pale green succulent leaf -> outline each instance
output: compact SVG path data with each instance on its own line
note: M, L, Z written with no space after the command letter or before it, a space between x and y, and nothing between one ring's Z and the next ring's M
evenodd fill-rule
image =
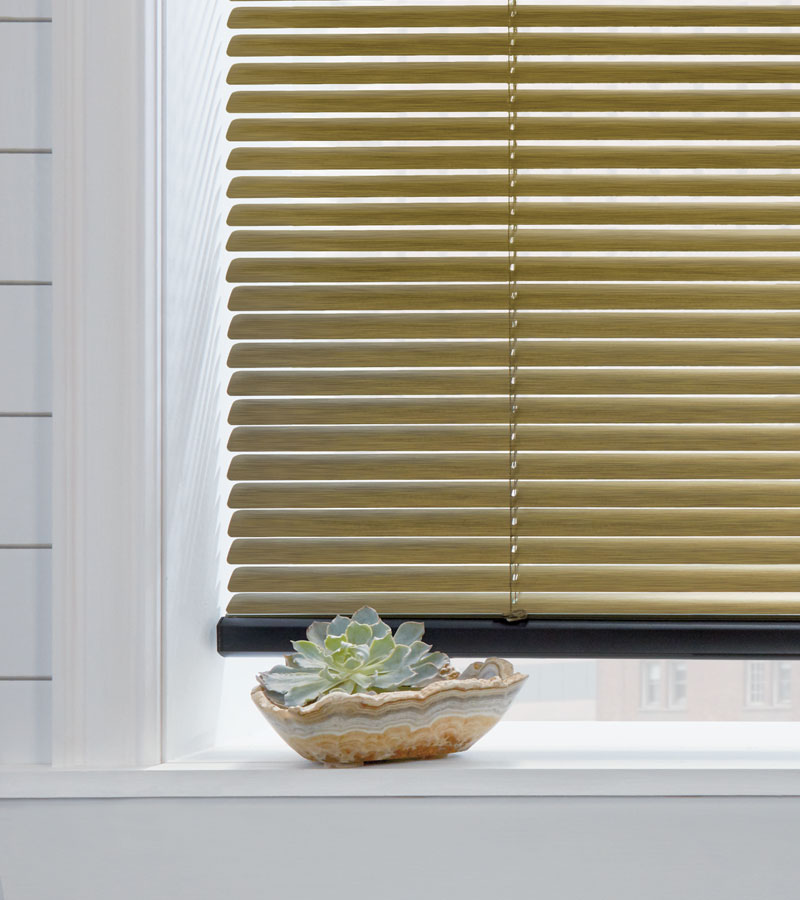
M323 649L319 647L316 643L306 640L291 641L293 649L304 658L310 660L315 660L324 666L326 658Z
M387 635L391 634L391 630L389 626L381 620L380 622L376 624L371 626L373 634L373 639L382 638Z
M331 636L335 637L344 635L350 622L349 618L341 615L337 615L328 626L327 633L329 637Z
M379 662L377 666L377 671L384 672L401 668L406 663L409 652L409 648L403 645L397 645L387 657Z
M357 645L369 644L372 640L372 628L367 624L363 624L353 621L347 628L345 635L347 641L352 644Z
M388 657L395 648L395 641L391 634L387 634L386 636L373 640L370 650L368 661L373 663Z
M290 669L284 672L279 672L274 670L263 673L261 679L263 685L272 689L286 689L290 686L297 683L310 683L322 678L327 677L323 670L308 670Z
M441 652L433 652L435 653L430 653L422 657L419 661L422 665L432 665L436 666L437 672L449 661L447 655Z
M362 660L358 656L354 656L349 658L345 661L343 665L344 669L350 671L361 668L362 664Z
M323 694L329 691L330 687L328 683L320 679L317 683L304 685L295 685L286 692L284 701L287 706L301 706L318 698Z
M350 647L343 645L331 655L328 660L328 665L334 664L332 665L339 667L343 667L346 660L350 658L351 654Z
M313 658L305 656L300 652L285 655L286 666L294 670L303 670L324 668L326 664L324 659Z
M361 624L372 626L376 625L381 622L379 615L374 609L368 606L364 606L352 615L352 621Z
M344 635L338 636L328 635L325 640L324 649L326 655L334 652L340 648L344 641Z
M395 643L408 646L420 640L424 632L424 624L417 622L404 622L398 628L394 635Z
M439 673L439 667L432 664L424 664L416 667L412 677L408 679L407 684L414 687L419 687L435 678Z
M412 665L422 660L422 659L431 649L431 645L420 641L415 641L410 645L408 658L407 656L406 661L409 665Z
M323 649L325 644L325 639L328 633L328 623L319 621L314 621L308 628L306 632L307 639Z
M415 677L415 671L409 667L404 667L393 671L375 676L372 680L372 685L379 690L388 690L397 689L411 682Z
M266 677L287 675L286 676L298 677L307 674L303 672L300 672L296 669L286 665L277 664L270 671L259 673L258 678L263 682Z
M371 643L369 644L357 645L353 645L353 654L361 660L362 664L368 660L369 656Z
M369 690L374 684L375 679L373 675L359 671L351 672L350 679L362 690Z

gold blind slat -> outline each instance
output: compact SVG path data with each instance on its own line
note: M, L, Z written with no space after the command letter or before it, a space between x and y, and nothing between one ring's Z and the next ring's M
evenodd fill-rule
M518 122L519 140L607 140L611 141L648 140L685 140L689 141L738 140L772 141L797 139L798 122L785 116L739 117L728 114L711 119L686 116L645 118L631 114L605 118L598 116L570 116L556 114L548 116L520 118ZM233 120L228 130L230 141L381 141L396 142L419 141L502 141L507 135L505 117L488 114L484 117L416 118L282 118L276 116Z
M638 423L726 423L735 420L741 423L800 423L800 396L716 396L712 398L694 395L676 396L551 397L522 395L519 399L522 420L529 423L579 423L588 424ZM461 397L451 395L444 398L435 397L325 398L280 398L235 400L228 419L231 425L251 425L428 424L495 423L503 419L505 396Z
M327 615L371 604L388 616L800 615L800 6L739 3L708 5L532 4L519 0L463 6L393 2L355 5L254 3L230 8L228 241L230 409L230 614Z
M437 34L367 34L335 33L321 34L239 35L231 39L227 52L233 57L282 57L389 56L402 55L419 56L456 55L495 56L505 54L509 46L505 34L476 31L471 33ZM643 34L595 33L519 33L518 52L527 55L669 55L794 55L800 51L800 35L776 33L771 35L752 33L722 34L667 34L643 29Z
M552 147L531 144L518 146L517 159L520 166L527 168L746 168L800 168L800 148L789 144L778 146L760 145L747 147L703 144L698 146L664 147L596 144ZM235 147L229 155L228 168L233 170L346 169L500 169L507 159L503 147L484 145L472 147L452 146L416 146L406 147L358 146L334 147Z
M576 60L532 62L520 59L517 66L519 83L535 84L548 83L617 83L664 82L741 83L796 82L798 63L766 59L758 60L732 60L721 57L712 62L678 57L664 57L658 61L602 60L583 62ZM407 61L367 61L236 63L229 70L228 83L232 85L280 84L363 85L368 84L507 83L508 63L478 58L470 61L417 61L411 56Z
M522 201L517 204L518 225L800 225L800 204L795 200L737 202L733 199L724 202L691 200L684 202L666 200L656 204L641 201L629 203L614 197L613 201ZM478 203L466 201L442 202L439 198L425 202L315 203L237 204L231 210L227 221L233 226L338 226L342 227L391 226L502 225L507 215L507 203L488 200Z
M399 90L238 91L231 95L227 108L232 113L318 112L339 113L388 112L498 112L507 108L507 93L500 88L492 90ZM533 112L596 111L634 112L643 111L800 111L800 92L793 90L751 90L747 91L715 90L676 91L620 90L611 91L547 90L519 90L516 101L519 111Z
M541 5L518 3L516 13L518 27L535 27L716 26L800 26L800 9L784 6L710 6L664 5L658 6ZM235 8L231 13L227 24L233 29L306 28L394 28L416 27L505 28L507 20L506 7L500 5L476 6L460 6L455 22L452 7L420 6L374 6L343 8L319 7L268 8L250 7Z
M480 175L354 176L243 176L232 178L227 195L232 198L433 197L495 197L504 193L507 181L503 175ZM784 176L758 174L729 176L718 173L702 176L683 174L677 176L564 174L519 174L517 183L519 192L528 196L589 195L617 196L644 195L718 195L731 196L796 195L798 186Z
M454 536L491 536L507 539L507 517L500 494L478 489L459 495L460 502L495 501L496 507L485 506L469 509L403 508L339 509L243 510L233 514L231 531L235 537L320 538L361 538L368 533L378 541L387 537ZM695 539L700 536L800 536L800 509L784 509L777 516L773 509L727 508L723 514L717 509L683 509L661 508L641 509L527 508L521 528L522 537L537 536L547 540L583 534L589 525L593 536L630 536L632 531L645 529L650 537L685 536ZM649 493L647 483L643 489L650 500L664 499L653 488ZM775 499L775 494L770 495L769 483L762 483L762 497ZM436 495L440 503L452 503L455 498L441 493ZM569 499L569 492L563 491L555 497L561 503ZM752 496L743 493L735 498L741 503ZM384 502L390 498L385 492L379 496ZM622 495L618 490L614 500L620 502ZM607 493L597 496L600 500L609 499ZM535 487L537 498L541 493L541 486ZM704 489L712 493L713 484ZM650 538L634 538L641 542ZM377 499L373 490L372 501Z
M625 309L662 310L681 309L767 310L772 311L797 309L797 287L793 284L767 283L649 283L645 292L636 282L600 283L554 283L518 284L519 304L534 304L540 310L614 310ZM383 283L378 295L371 285L247 285L235 287L230 294L229 308L235 312L288 311L299 313L331 311L348 312L367 310L506 310L507 292L503 284L417 284ZM757 312L755 319L762 323L764 315ZM740 233L738 229L727 229L726 234ZM315 320L308 317L301 321L310 323Z
M519 251L582 251L731 251L742 250L776 252L787 251L796 252L800 247L800 230L773 227L726 229L634 229L618 230L573 228L567 229L522 227L517 229L516 242ZM295 252L332 251L395 251L399 252L448 251L466 253L503 253L507 239L504 229L473 228L421 229L320 230L311 228L289 229L235 230L228 240L227 249L240 252L275 251Z

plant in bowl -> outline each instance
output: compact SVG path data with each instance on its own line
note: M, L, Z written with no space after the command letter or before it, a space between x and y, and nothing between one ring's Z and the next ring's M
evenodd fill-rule
M527 676L515 672L508 661L492 658L473 664L460 674L452 668L448 657L422 641L424 625L406 621L393 633L372 608L364 607L351 617L338 616L328 623L313 622L307 630L307 640L292 642L294 652L286 656L284 663L258 675L259 685L252 690L253 700L281 737L303 757L330 765L355 765L379 760L441 757L468 748L496 724L508 708Z

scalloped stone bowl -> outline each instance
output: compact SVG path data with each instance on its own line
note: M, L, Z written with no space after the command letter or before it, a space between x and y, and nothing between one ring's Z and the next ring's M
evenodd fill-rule
M330 766L351 766L386 760L439 758L468 748L489 731L506 712L527 676L514 672L512 664L502 659L490 658L480 663L474 663L457 678L434 682L417 691L401 691L378 694L363 693L350 695L334 692L304 707L283 707L271 701L260 684L250 694L255 703L283 740L304 758Z

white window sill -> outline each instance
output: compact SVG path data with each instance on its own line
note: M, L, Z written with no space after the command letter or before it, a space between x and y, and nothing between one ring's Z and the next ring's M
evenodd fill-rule
M218 748L193 757L144 770L56 770L46 767L0 768L0 798L268 797L575 796L800 796L800 723L507 723L500 725L472 750L441 760L386 764L347 769L328 769L302 760L286 747L273 742L261 748Z

